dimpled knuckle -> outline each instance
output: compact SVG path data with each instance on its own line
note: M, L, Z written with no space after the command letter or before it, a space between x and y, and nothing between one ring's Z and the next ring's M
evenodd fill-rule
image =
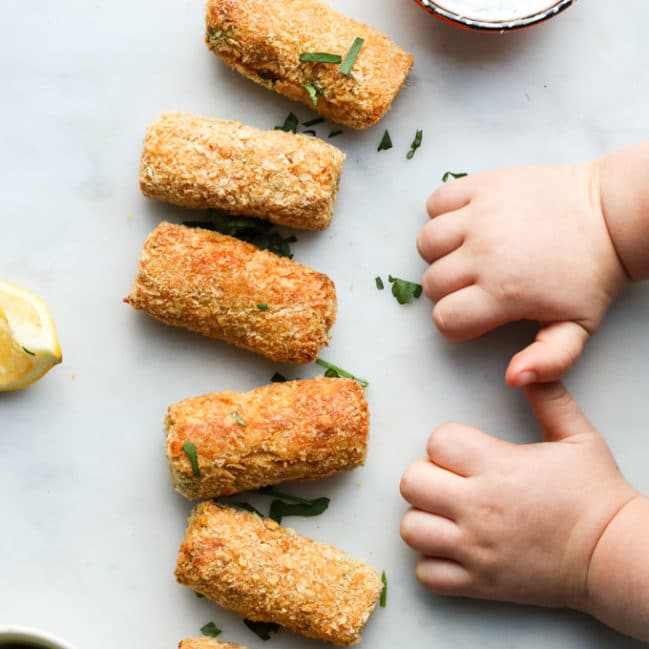
M437 328L443 336L448 337L452 336L453 331L451 323L452 323L452 315L448 313L448 311L442 303L438 303L433 310L433 319Z
M446 445L447 441L453 434L458 425L450 422L441 425L432 431L428 438L427 447L427 453L430 458L433 459L437 456L441 448Z
M427 229L424 227L419 233L416 240L416 247L419 254L422 258L426 257L425 251L428 246L429 242L429 237Z
M405 500L409 501L410 497L412 496L414 479L414 470L412 465L404 473L401 478L400 485L400 491L401 495Z
M400 535L403 540L410 546L413 536L413 526L414 522L411 512L407 512L403 517L401 521L400 528Z
M437 294L434 277L434 273L432 267L429 267L424 274L422 278L422 285L424 294L433 302L438 298Z

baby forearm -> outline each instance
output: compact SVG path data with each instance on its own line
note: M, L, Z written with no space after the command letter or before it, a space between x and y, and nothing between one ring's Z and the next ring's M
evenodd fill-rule
M622 508L606 529L596 548L591 561L588 580L588 601L585 607L587 612L619 631L645 641L649 641L649 562L645 559L649 545L649 498L637 496Z
M631 279L636 280L649 279L649 140L613 151L596 162L599 174L602 207L611 237L620 259Z

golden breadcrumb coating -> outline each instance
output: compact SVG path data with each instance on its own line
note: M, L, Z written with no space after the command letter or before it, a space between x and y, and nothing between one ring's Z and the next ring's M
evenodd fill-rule
M245 393L227 392L210 394L184 400L169 407L165 421L167 456L177 492L191 499L219 497L290 480L319 479L363 465L366 457L369 429L369 412L363 389L354 380L320 377L312 379L270 384ZM191 463L182 447L188 441L196 446L200 475L194 475Z
M149 236L144 244L138 273L130 294L124 301L169 325L182 327L260 354L278 362L307 363L315 360L321 347L328 344L328 332L336 318L336 294L334 284L328 277L294 261L257 248L235 238L206 230L162 222Z
M389 109L413 64L413 57L379 31L345 16L318 0L286 0L271 2L264 0L208 0L206 12L206 41L209 48L233 68L254 81L292 99L303 102L325 117L354 128L366 128L378 122ZM343 59L357 36L365 40L349 76L342 74L337 64L301 62L298 57L305 52L322 52L339 54ZM315 107L304 84L310 84L321 91Z
M164 114L149 126L145 137L140 172L140 187L145 196L190 208L216 208L231 214L257 217L279 224L311 230L321 230L327 227L331 219L345 156L341 151L317 138L278 130L263 131L232 121L210 119L180 112L171 112Z
M378 574L364 563L349 557L339 549L301 536L291 529L281 527L270 519L263 519L251 513L217 505L209 500L195 507L190 517L187 533L181 546L176 569L176 577L180 583L188 586L225 608L235 611L248 620L264 622L274 622L300 634L345 646L357 643L360 639L360 633L377 604L383 586Z
M247 648L237 644L227 643L223 643L215 638L207 637L201 637L197 638L192 638L183 640L178 644L179 649L247 649Z

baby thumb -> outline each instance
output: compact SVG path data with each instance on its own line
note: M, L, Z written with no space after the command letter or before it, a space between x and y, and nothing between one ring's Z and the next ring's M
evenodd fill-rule
M506 372L506 382L511 387L521 387L538 382L550 382L559 380L568 370L580 355L584 345L589 336L588 331L578 324L573 322L561 322L544 326L539 331L534 342L513 357Z
M593 426L584 415L578 405L560 382L553 383L535 384L525 388L526 396L543 431L545 441L560 441L575 435L594 431Z

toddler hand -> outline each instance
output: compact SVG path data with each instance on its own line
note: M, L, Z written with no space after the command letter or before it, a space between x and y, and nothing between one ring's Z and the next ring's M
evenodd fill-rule
M422 555L415 568L418 579L436 593L587 610L591 599L587 584L592 556L605 530L625 505L635 499L636 493L624 480L602 437L595 431L560 383L529 386L527 396L543 429L545 443L518 446L502 441L468 426L449 424L434 430L427 445L428 457L412 464L402 477L401 493L412 506L402 520L401 533L404 540ZM613 625L615 621L608 608L589 611ZM600 563L614 572L615 561L607 556ZM609 575L599 589L613 591ZM646 604L645 589L639 597ZM625 609L633 609L628 597ZM636 526L635 535L643 539Z
M433 193L426 205L431 219L418 235L417 246L422 257L431 264L424 275L423 285L426 295L435 302L433 316L438 329L451 341L463 341L477 337L507 322L524 319L539 321L541 328L534 343L513 357L507 370L506 381L513 387L558 380L578 357L588 337L597 330L612 299L626 284L627 278L610 237L601 207L598 166L592 163L587 165L523 167L485 172L449 182Z

